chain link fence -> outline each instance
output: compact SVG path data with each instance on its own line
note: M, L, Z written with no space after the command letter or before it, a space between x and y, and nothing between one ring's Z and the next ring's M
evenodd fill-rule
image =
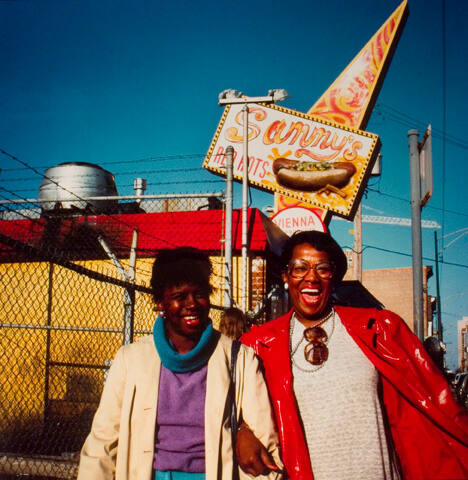
M3 202L0 217L0 297L2 304L0 326L0 478L72 478L76 476L79 451L88 432L100 397L107 370L118 348L122 345L150 332L156 315L149 288L153 260L159 250L184 245L200 246L203 242L211 256L214 266L212 308L211 316L216 326L223 302L224 252L218 247L223 244L224 228L222 204L218 194L196 196L134 199L116 204L116 210L99 215L93 212L55 210L46 212L36 204L12 203ZM199 213L194 224L189 223L194 211Z

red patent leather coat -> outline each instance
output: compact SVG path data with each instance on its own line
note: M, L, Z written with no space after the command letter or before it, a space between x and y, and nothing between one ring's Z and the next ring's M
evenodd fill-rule
M468 415L466 410L455 402L446 381L417 338L409 329L400 317L390 311L336 306L335 309L347 331L378 371L382 382L382 399L402 475L405 480L451 480L468 478ZM301 422L297 413L289 354L289 327L292 310L288 314L251 330L240 338L243 343L252 347L263 361L265 376L277 419L283 459L289 478L296 480L313 480L312 469Z

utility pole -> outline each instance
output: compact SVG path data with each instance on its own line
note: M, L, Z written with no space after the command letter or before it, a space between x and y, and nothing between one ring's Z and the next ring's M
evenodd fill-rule
M424 340L423 295L422 260L421 220L421 199L420 168L418 142L419 131L415 130L408 130L409 150L410 172L411 200L412 238L412 256L413 278L413 308L414 332L421 342Z
M423 279L422 269L421 210L427 203L432 196L433 188L432 159L432 139L431 126L429 124L420 143L418 141L419 132L416 130L408 130L410 170L411 205L412 247L413 273L413 298L414 332L422 342L424 339L424 312Z
M441 305L440 296L439 273L439 257L438 248L437 235L434 230L434 241L435 251L434 255L435 261L435 266L436 288L436 301L437 323L437 336L439 341L443 342L443 329L441 317Z

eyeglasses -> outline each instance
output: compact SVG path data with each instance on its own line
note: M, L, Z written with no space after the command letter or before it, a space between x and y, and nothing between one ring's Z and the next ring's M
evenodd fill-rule
M303 335L307 342L308 342L304 349L304 355L306 360L313 365L322 365L328 358L329 352L326 344L328 341L328 336L325 330L321 327L317 326L318 327L311 327L304 330Z
M333 263L326 261L319 262L312 265L305 260L301 259L296 259L288 264L288 274L294 278L299 279L303 278L313 269L320 278L325 279L332 279L334 272L334 267Z

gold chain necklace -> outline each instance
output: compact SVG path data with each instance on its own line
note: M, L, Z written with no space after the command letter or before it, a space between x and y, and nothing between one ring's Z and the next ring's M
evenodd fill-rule
M306 339L304 337L302 334L299 341L293 349L292 344L292 339L296 320L295 313L291 316L289 336L289 348L290 356L291 360L295 367L304 372L311 373L315 372L324 366L326 362L311 368L306 369L302 367L294 360L294 356L302 342ZM327 315L311 328L317 327L322 325L332 317L332 324L330 333L325 343L327 345L334 331L335 323L335 312L333 308Z

